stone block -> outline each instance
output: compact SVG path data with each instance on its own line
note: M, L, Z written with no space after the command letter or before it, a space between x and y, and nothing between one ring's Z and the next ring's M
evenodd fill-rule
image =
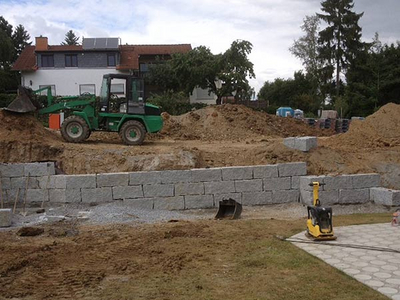
M300 176L295 176L291 177L291 189L298 190L300 189Z
M41 163L39 162L37 163L26 163L24 167L24 176L28 176L29 173L31 177L38 177L51 175L55 175L55 169L54 162L45 162Z
M49 189L48 192L49 196L49 200L50 202L59 203L79 203L82 201L81 194L81 190L79 189Z
M97 186L98 188L105 187L124 186L128 186L130 174L128 173L102 173L96 175Z
M373 187L375 188L370 188L370 200L377 204L388 206L399 206L400 204L400 192L399 190L395 190L379 187Z
M272 192L268 192L264 191L262 192L248 192L242 193L242 205L250 206L257 205L262 205L271 204L272 202Z
M339 204L343 204L365 203L370 201L369 188L368 188L363 189L343 190L339 190Z
M327 191L331 190L348 189L352 189L353 187L353 182L352 178L354 178L350 175L340 175L336 176L327 176L322 180L325 184L325 186L323 186L323 190Z
M134 208L144 210L152 210L154 206L153 198L136 198L134 199L126 199L125 198L124 203Z
M47 202L49 199L48 191L47 190L37 189L29 189L27 190L26 201L31 203L34 202Z
M24 175L24 164L0 164L0 176L3 177L23 177Z
M191 181L194 182L204 182L217 181L221 181L222 179L222 172L220 168L213 168L211 169L192 169L191 172Z
M245 192L262 191L263 189L263 180L261 179L255 179L251 180L239 180L235 181L235 191L238 192Z
M312 149L317 147L317 137L313 137L310 136L306 137L296 137L294 143L294 149L301 150L299 151L307 152L311 150Z
M295 142L296 138L294 137L289 137L287 138L286 138L283 140L283 144L287 147L293 149L295 148Z
M241 180L252 179L253 177L253 167L248 167L245 166L241 167L227 167L221 168L222 174L222 180L226 181L235 180Z
M95 203L108 202L113 201L112 187L101 187L103 188L85 189L81 189L82 202L88 203L92 203L97 202Z
M214 194L214 206L219 207L219 202L223 200L233 199L234 200L240 203L242 203L242 193L228 193L226 194Z
M53 175L49 177L48 176L38 177L37 179L39 184L39 188L44 189L48 188L49 189L66 189L66 181L67 175Z
M12 210L10 209L0 209L0 227L10 227L11 225L12 214Z
M253 169L253 176L255 179L260 178L265 178L278 177L278 165L263 165L261 166L254 166Z
M322 207L323 206L328 206L336 204L340 203L339 202L339 191L337 190L334 190L330 191L320 191L319 194L319 199ZM313 203L313 192L308 191L304 190L300 190L300 202L306 205L312 205Z
M297 162L293 163L288 163L278 164L278 171L279 177L298 176L303 176L307 174L307 167L305 162Z
M355 189L359 189L375 187L379 187L381 183L380 175L372 173L373 174L362 174L348 175L352 177L353 187Z
M66 184L66 188L68 189L89 188L96 188L96 175L94 174L90 174L86 175L67 175L65 176Z
M113 199L116 200L131 199L140 198L144 197L143 190L141 185L137 186L121 186L113 187L112 189ZM152 186L154 185L149 185Z
M212 208L214 205L214 200L213 195L191 195L187 196L184 196L185 208L186 209L191 209L208 208Z
M291 177L281 177L277 178L269 178L263 179L264 185L264 189L265 191L280 190L290 190L291 188Z
M178 196L174 197L154 198L154 209L161 210L183 210L185 207L184 197L182 196Z
M272 191L272 203L275 204L285 203L298 202L299 200L300 195L300 191L298 190L274 190L276 191Z
M28 189L38 189L39 187L39 182L36 178L32 177L29 178L29 182L28 179L28 177L15 177L10 179L11 183L11 189L16 189L20 188L21 189L25 189L28 184Z
M323 183L325 182L325 177L327 176L322 175L320 176L301 176L300 179L300 190L309 191L313 191L313 186L309 186L314 182L318 182ZM318 190L322 191L324 190L324 186L320 186L320 189Z
M234 181L223 181L219 182L206 182L204 183L205 189L205 194L217 194L230 193L235 192L235 188Z
M162 171L161 174L161 183L173 183L190 182L191 180L191 171L189 170L171 170L169 171Z
M129 185L152 184L162 183L161 182L161 173L163 172L157 171L153 171L149 172L139 172L129 173Z
M171 197L175 196L174 191L174 185L172 184L154 184L152 185L143 185L144 198L145 197Z
M179 183L175 184L175 195L203 195L205 194L204 183L200 182L195 182L197 183Z
M5 190L7 189L11 189L11 179L7 177L2 177L4 178L0 178L1 182L1 189Z

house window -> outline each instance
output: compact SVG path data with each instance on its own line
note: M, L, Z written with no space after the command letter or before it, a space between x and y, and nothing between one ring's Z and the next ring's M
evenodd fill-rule
M110 92L113 94L125 94L124 88L124 84L111 84Z
M54 56L52 55L41 55L41 66L44 67L54 67Z
M79 87L79 91L80 95L85 94L89 94L96 95L95 84L81 84Z
M77 59L77 55L75 54L66 54L65 57L65 66L68 67L77 67L78 65Z
M116 58L115 54L107 54L107 66L116 66Z
M145 73L148 72L149 68L149 65L146 63L140 63L140 67L139 65L140 71L141 73Z
M51 92L52 96L56 96L56 89L55 85L50 85L51 84L47 85L39 85L39 89L40 89L50 86L51 88ZM41 95L47 95L47 90L43 90L45 91L41 91L40 94Z

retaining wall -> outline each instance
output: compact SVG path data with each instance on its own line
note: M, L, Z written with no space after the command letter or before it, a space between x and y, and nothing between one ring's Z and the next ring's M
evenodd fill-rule
M308 184L315 180L325 183L320 190L320 198L323 205L374 202L380 203L376 192L370 192L374 188L380 186L380 174L367 174L332 176L306 176L306 162L270 165L183 170L95 174L81 175L55 175L54 163L6 164L0 164L0 169L3 199L9 203L13 203L19 189L19 202L24 200L28 173L30 177L26 197L27 202L82 203L123 201L142 209L185 209L217 207L220 200L224 198L231 198L245 205L261 205L293 202L312 203L312 188Z

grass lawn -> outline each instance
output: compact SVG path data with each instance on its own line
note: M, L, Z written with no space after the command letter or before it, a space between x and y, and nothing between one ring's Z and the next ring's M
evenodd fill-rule
M0 232L0 240L4 241L0 246L0 299L16 297L27 299L59 299L63 298L82 299L218 299L242 300L247 299L388 299L382 295L289 243L275 239L274 235L289 236L305 230L305 219L288 221L276 220L247 220L225 221L206 220L148 225L138 227L122 226L82 226L78 235L69 237L57 235L57 228L46 228L46 235L22 239L9 232ZM333 226L390 222L390 214L380 214L335 216Z

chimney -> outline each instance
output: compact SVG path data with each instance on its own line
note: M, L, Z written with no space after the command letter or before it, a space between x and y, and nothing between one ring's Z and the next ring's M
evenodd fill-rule
M47 51L48 49L48 39L49 38L40 36L41 37L36 37L36 46L35 50L38 51Z

